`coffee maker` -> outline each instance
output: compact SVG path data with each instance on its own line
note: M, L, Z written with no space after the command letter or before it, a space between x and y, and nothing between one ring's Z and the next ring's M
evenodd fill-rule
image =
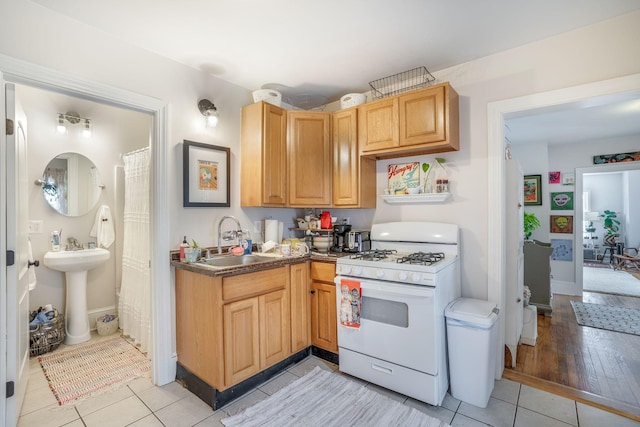
M351 224L334 224L333 227L333 245L330 251L337 252L342 252L347 251L348 247L347 235L351 229Z

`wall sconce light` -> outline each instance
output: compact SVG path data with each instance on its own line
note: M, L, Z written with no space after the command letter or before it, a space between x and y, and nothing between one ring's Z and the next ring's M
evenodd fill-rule
M218 120L218 114L217 109L213 103L207 99L201 99L198 103L198 108L202 115L205 116L206 126L212 128L217 126Z
M81 117L75 112L68 112L66 113L58 113L57 124L56 129L58 133L63 134L67 133L67 128L65 123L65 119L69 123L74 125L80 123L84 120L84 123L82 131L82 135L87 138L91 136L91 124L90 119Z

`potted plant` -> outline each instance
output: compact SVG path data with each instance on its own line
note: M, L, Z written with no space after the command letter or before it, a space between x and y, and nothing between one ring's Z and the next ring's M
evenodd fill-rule
M533 231L541 226L540 222L534 213L530 213L524 212L524 228L525 236L526 240L530 240Z
M616 238L620 236L617 233L619 229L620 221L616 219L618 217L615 211L605 210L599 217L603 218L603 226L606 231L606 234L604 238L604 243L609 246L614 246Z

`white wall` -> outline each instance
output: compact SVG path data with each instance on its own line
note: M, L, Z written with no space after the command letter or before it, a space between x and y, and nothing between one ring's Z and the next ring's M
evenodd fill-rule
M267 216L271 210L264 209L242 210L239 206L239 153L240 107L252 101L250 91L227 83L197 70L186 67L130 45L31 2L19 0L0 3L0 15L15 18L5 20L0 28L0 53L70 74L79 78L110 85L163 100L169 104L169 159L170 240L176 246L183 235L198 236L204 245L215 243L214 224L223 214L236 214L244 224L252 222L249 213L255 218ZM627 75L640 72L640 61L636 40L640 39L640 11L544 40L433 73L439 81L449 81L460 95L461 150L443 155L451 166L451 189L455 196L449 203L429 205L387 205L381 202L372 217L372 221L416 219L457 223L461 228L463 295L486 299L488 258L497 255L487 253L488 231L488 176L487 103ZM181 143L183 139L231 147L231 208L182 208L182 166ZM197 99L207 96L215 103L220 113L220 125L214 130L206 130L195 126L203 120L196 107ZM386 182L386 160L378 163L377 188L380 194ZM277 215L292 217L295 212L285 210ZM417 159L430 159L428 155ZM35 33L38 41L33 43Z

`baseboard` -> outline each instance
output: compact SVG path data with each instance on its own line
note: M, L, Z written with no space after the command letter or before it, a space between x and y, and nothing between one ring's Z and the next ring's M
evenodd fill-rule
M580 287L574 282L551 280L551 286L552 294L558 294L576 296L582 296L582 288Z
M97 329L96 324L97 318L98 318L107 314L117 314L117 310L115 306L109 306L107 307L103 307L88 311L90 330L93 331Z

